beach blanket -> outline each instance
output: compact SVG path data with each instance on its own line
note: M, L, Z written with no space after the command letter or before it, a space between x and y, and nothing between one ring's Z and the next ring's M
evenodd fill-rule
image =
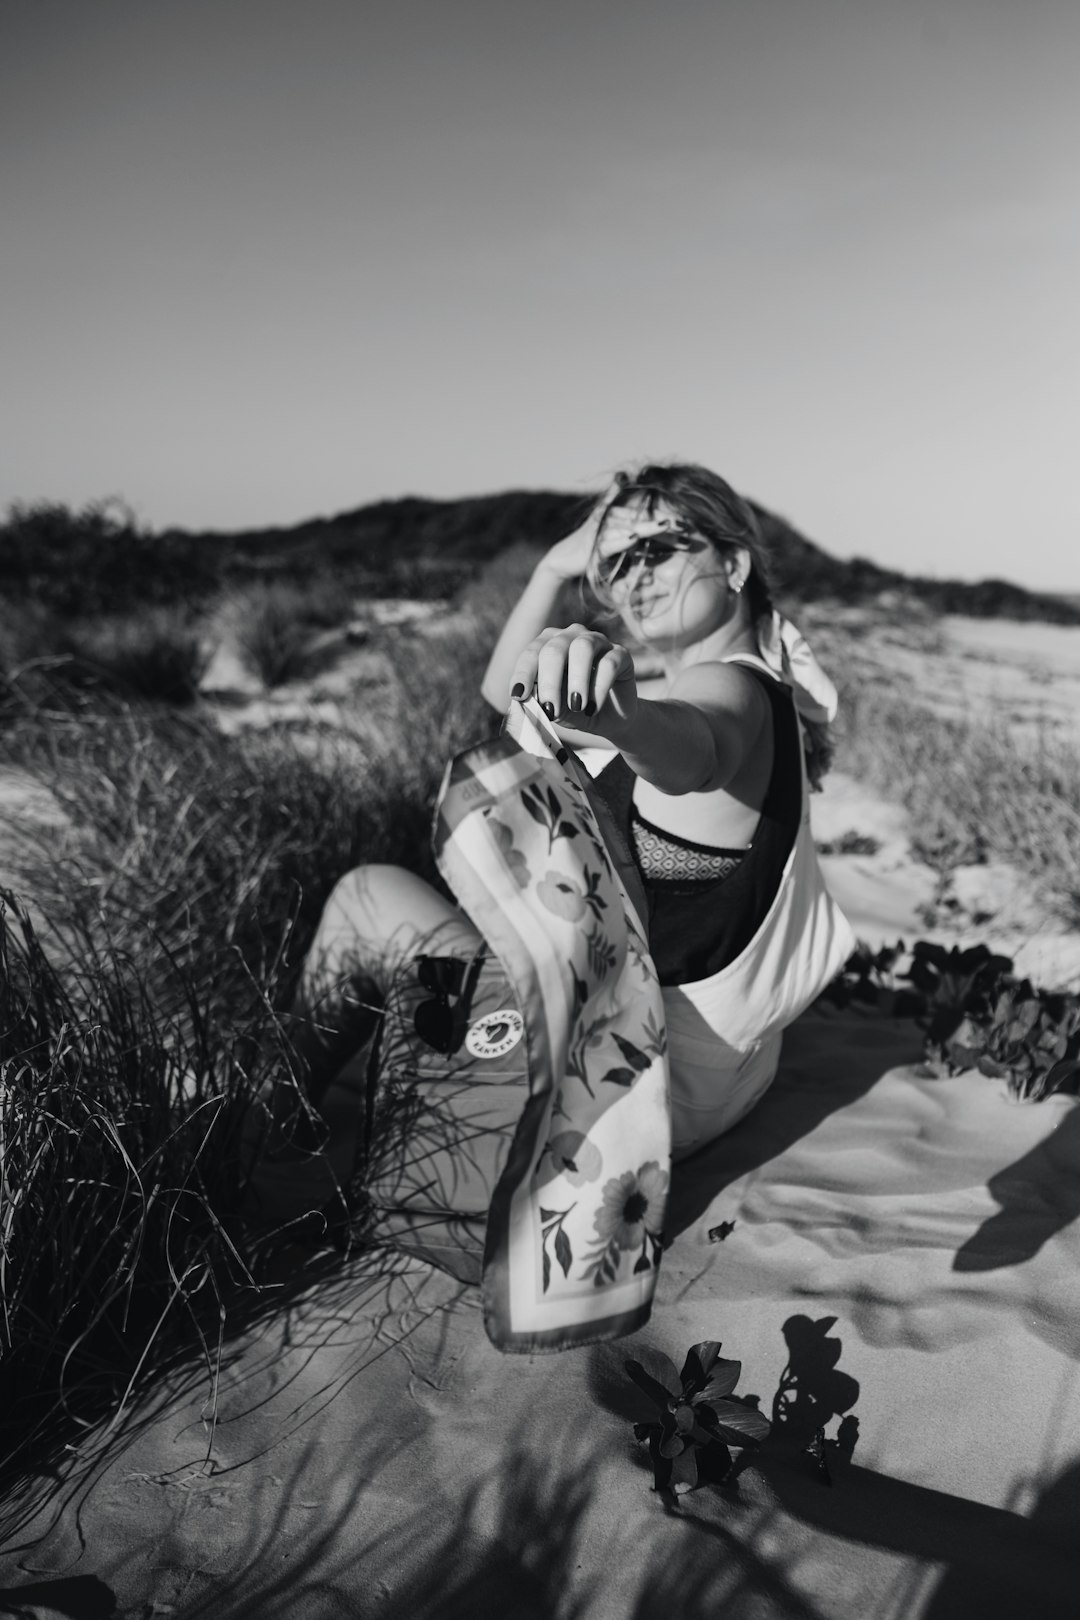
M458 901L498 957L518 996L528 1050L529 1092L487 1215L482 1292L487 1334L504 1351L534 1352L594 1342L631 1333L648 1319L661 1257L661 1235L670 1177L669 1082L663 1000L647 944L640 887L629 854L584 773L533 700L512 704L503 735L457 756L447 768L436 813L433 847L440 870Z

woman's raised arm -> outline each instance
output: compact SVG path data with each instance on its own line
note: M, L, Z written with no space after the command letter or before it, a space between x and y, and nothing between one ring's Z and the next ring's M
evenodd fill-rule
M522 651L548 625L565 577L547 565L549 553L536 567L524 590L507 619L496 643L482 681L481 692L486 701L501 712L508 706L514 668Z
M481 685L482 696L495 708L504 711L509 703L514 668L523 651L541 632L552 625L552 613L563 585L568 581L581 579L585 574L603 515L618 486L614 485L596 500L585 520L570 534L552 546L541 559L505 624L494 649Z

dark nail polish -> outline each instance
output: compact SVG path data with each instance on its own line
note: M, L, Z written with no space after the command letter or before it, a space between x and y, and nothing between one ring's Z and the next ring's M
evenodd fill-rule
M523 683L515 683L511 690L510 695L511 699L521 699L525 693L525 689Z
M553 705L548 702L542 702L540 706L549 720L554 721L555 715L555 710Z
M581 710L583 702L581 695L576 692L570 694L569 704L570 710L576 712Z

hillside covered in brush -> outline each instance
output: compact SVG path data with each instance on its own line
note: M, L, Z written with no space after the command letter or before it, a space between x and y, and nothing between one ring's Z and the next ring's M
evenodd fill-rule
M580 495L550 491L510 491L446 501L411 497L377 502L335 516L314 518L292 526L231 532L141 529L122 503L105 503L78 511L47 503L13 507L0 528L0 596L11 602L32 600L64 615L131 611L145 605L206 602L223 588L263 580L302 582L330 574L345 590L374 597L448 595L481 564L513 544L541 547L568 532L588 508ZM861 558L839 559L803 536L788 521L756 505L768 545L777 592L785 601L830 600L856 605L888 590L914 596L934 611L1080 624L1080 604L995 579L971 583L906 575Z

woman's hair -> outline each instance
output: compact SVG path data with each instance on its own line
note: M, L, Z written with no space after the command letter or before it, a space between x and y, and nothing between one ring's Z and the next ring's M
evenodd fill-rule
M751 566L745 588L754 622L770 614L773 606L762 534L752 508L723 478L698 464L647 464L631 472L617 473L618 493L608 501L598 526L599 539L609 512L634 500L642 500L650 517L658 503L663 502L722 554L740 546L749 552ZM594 593L606 606L613 606L610 593L597 568L599 549L594 548L587 576Z

